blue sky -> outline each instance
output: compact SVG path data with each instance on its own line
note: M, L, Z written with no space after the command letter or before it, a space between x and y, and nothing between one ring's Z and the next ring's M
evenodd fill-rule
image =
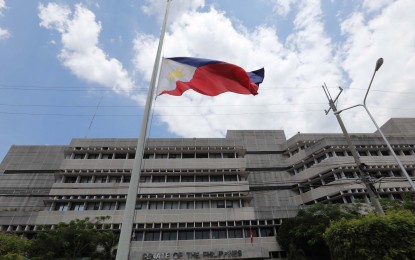
M376 119L381 124L391 117L414 117L415 111L413 85L415 81L415 25L412 17L415 10L415 2L410 0L348 1L314 1L274 0L242 1L238 0L173 0L163 51L163 56L191 56L222 60L239 65L248 71L264 67L267 75L256 97L228 93L209 98L188 90L182 97L162 96L157 98L151 123L150 137L223 137L228 129L284 129L288 138L298 132L340 132L334 116L323 114L328 105L321 87L325 81L335 96L338 85L346 88L339 101L339 108L361 103L378 57L386 59L376 78L368 102ZM141 115L153 65L166 1L134 0L35 1L15 0L0 0L0 159L4 156L11 145L38 144L66 144L74 137L137 137L141 121ZM373 132L374 128L364 111L357 109L343 113L347 128L353 132Z

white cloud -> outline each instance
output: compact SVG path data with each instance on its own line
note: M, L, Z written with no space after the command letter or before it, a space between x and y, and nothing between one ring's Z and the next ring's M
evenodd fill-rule
M2 14L2 10L6 8L6 4L4 0L0 0L0 16Z
M57 30L61 35L62 48L59 57L64 65L74 74L78 77L92 83L96 83L108 87L117 92L128 93L133 87L133 80L129 77L128 73L117 59L109 57L99 46L99 35L102 28L101 23L96 21L95 16L92 12L80 4L76 5L73 13L68 6L54 3L50 3L47 5L39 4L39 10L40 26L50 29Z
M265 81L260 87L259 95L254 97L227 93L211 98L189 91L180 97L162 96L157 99L156 109L160 120L167 123L170 132L187 137L202 137L223 136L228 129L285 129L290 136L298 131L317 131L323 128L329 131L337 128L331 124L329 129L324 127L333 121L324 116L327 101L320 86L325 81L333 85L341 82L341 73L329 38L324 31L319 2L303 1L298 7L299 11L295 22L296 28L286 42L281 42L276 33L275 28L262 26L250 31L246 28L236 29L229 18L223 13L212 8L207 12L190 11L183 14L169 25L170 30L165 39L164 56L194 56L222 60L237 64L249 71L264 66L266 71ZM154 58L158 39L148 35L139 35L135 41L136 59L137 70L148 80L150 76L152 62ZM308 120L311 116L315 120ZM221 28L213 31L212 28Z
M293 0L275 0L271 1L274 2L274 6L273 11L274 11L278 14L282 16L286 16L291 10L291 8L295 1Z
M5 29L0 27L0 40L4 40L9 38L11 35L12 34L8 31L10 30ZM6 4L4 0L0 0L0 17L3 13L2 12L5 8L6 10Z
M180 17L181 15L190 11L191 12L195 11L199 8L205 5L205 0L191 0L193 1L185 0L175 0L171 2L169 14L169 21L173 21ZM145 4L142 7L143 12L148 15L155 15L160 23L163 19L165 14L166 4L167 1L163 1L145 0Z
M413 18L413 10L415 10L415 2L410 0L401 0L385 6L375 17L369 19L371 10L363 10L352 15L341 24L343 34L347 37L347 41L343 47L344 56L342 62L343 67L351 79L351 88L359 88L366 89L374 70L376 60L380 57L384 58L385 62L378 72L371 89L367 102L378 123L381 124L391 117L414 117L415 106L413 104L413 87L415 80L415 37L415 23L411 22ZM355 128L365 131L374 129L363 109L345 113L349 121L359 122ZM365 91L357 92L348 90L342 100L347 105L356 104L363 101Z
M3 40L9 38L11 35L9 31L5 29L0 28L0 40Z

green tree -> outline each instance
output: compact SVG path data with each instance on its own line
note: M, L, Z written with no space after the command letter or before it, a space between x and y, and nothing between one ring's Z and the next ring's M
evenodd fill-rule
M0 232L0 260L13 259L23 259L30 245L30 241L28 239L17 236L19 235L4 233L6 232Z
M277 240L284 250L288 252L289 259L330 259L330 251L323 237L324 232L329 225L330 221L343 219L351 219L359 216L359 207L347 207L346 205L330 204L316 204L300 211L296 217L284 220L277 234Z
M93 226L100 225L103 220L107 219L107 217L100 217L93 220L87 218L74 220L67 223L62 222L56 225L54 229L48 230L45 226L45 231L40 231L33 240L29 253L31 257L43 259L55 259L59 258L70 259L74 259L77 257L89 257L96 256L99 252L99 248L107 249L108 240L115 240L111 231L107 230L98 230ZM109 255L108 258L104 257L101 259L112 259Z
M349 259L360 260L383 259L387 260L398 259L414 259L415 253L415 216L409 211L404 211L391 211L386 213L386 215L379 215L371 213L358 219L345 220L345 219L333 222L324 234L325 240L329 247L334 259L343 260Z
M385 198L381 199L380 201L385 211L396 210L409 210L413 213L415 213L415 195L412 193L404 193L400 196L402 196L402 200L392 200Z

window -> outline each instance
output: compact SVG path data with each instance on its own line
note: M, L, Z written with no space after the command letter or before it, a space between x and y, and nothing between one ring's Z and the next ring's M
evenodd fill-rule
M149 209L162 209L163 207L163 202L161 201L150 201L149 204Z
M131 178L129 177L131 176L124 176L123 179L124 184L125 183L129 183Z
M193 153L183 153L182 158L184 159L188 159L195 158L195 154Z
M195 201L195 208L198 209L205 208L209 208L209 201Z
M118 154L118 153L114 155L114 159L126 159L127 158L127 154L121 153L123 154Z
M242 229L228 229L228 237L231 238L243 238L243 236Z
M143 239L143 231L135 231L134 234L133 240L136 241L142 241Z
M196 158L208 158L208 153L207 152L205 153L196 153Z
M78 202L76 203L72 203L71 208L71 210L78 211L84 211L84 203L82 202Z
M147 231L145 232L144 241L159 241L160 239L160 231Z
M196 177L196 182L209 182L209 176L207 175L198 175L194 176Z
M69 183L76 183L77 177L76 176L72 176L70 177L66 177L66 181L64 182Z
M88 154L87 160L88 159L98 159L99 155L100 154Z
M194 201L181 201L180 204L180 208L183 209L194 209Z
M180 182L180 176L167 176L167 182Z
M136 201L136 204L135 209L138 210L147 209L147 202L138 201L137 203Z
M209 156L209 158L214 158L218 159L222 158L222 157L221 153L210 153Z
M57 203L55 207L55 210L58 211L67 211L68 209L68 203L64 202L65 203Z
M225 239L227 238L227 234L226 229L215 229L213 230L212 231L212 239Z
M251 230L253 238L254 237L258 237L258 232L257 228L246 228L248 229L244 229L245 237L248 238L250 237L250 230Z
M116 202L104 202L103 201L101 210L115 210L116 208Z
M196 240L203 239L210 239L210 230L195 230L195 238Z
M167 154L156 154L155 157L155 159L167 159Z
M177 201L166 201L164 204L164 209L177 209L178 207L179 202Z
M135 159L135 153L128 153L128 159Z
M151 176L140 176L140 183L149 182L150 182L151 178Z
M194 182L194 176L182 176L181 181L184 182Z
M172 154L170 153L168 158L171 159L180 159L181 157L181 155L179 154Z
M210 181L213 182L223 182L223 175L214 175L210 176Z
M225 181L237 181L237 176L235 175L225 175L224 178Z
M102 159L112 159L113 155L114 154L102 154L101 160Z
M158 183L165 182L165 176L153 176L152 181L154 183Z
M162 231L162 240L177 240L177 231Z
M87 210L99 210L100 203L98 202L88 202L87 205Z
M261 237L270 237L274 236L274 231L272 227L261 227L260 230Z
M75 154L74 157L74 159L84 159L85 155L86 154Z
M91 179L90 177L83 176L82 178L81 176L80 183L88 183L92 180Z
M220 200L218 201L217 202L217 208L225 208L225 201Z
M179 230L178 233L178 239L181 240L193 240L194 238L194 231L192 230Z
M223 158L235 158L235 153L223 153Z

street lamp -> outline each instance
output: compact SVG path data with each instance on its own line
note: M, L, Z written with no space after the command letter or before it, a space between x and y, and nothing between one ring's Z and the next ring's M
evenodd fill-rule
M362 104L355 105L335 112L335 114L339 114L344 111L355 107L361 106L365 109L378 131L381 135L391 153L398 164L401 170L404 174L411 186L413 191L415 191L415 185L414 183L396 154L388 141L371 114L366 105L366 100L370 89L374 78L376 73L382 65L383 63L383 58L379 58L376 63L375 69L368 88L367 90Z

